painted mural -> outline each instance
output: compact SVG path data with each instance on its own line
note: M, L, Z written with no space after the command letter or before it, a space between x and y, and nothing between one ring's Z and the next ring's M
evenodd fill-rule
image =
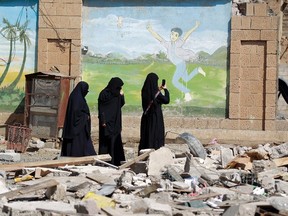
M224 116L226 104L227 56L229 25L231 14L231 1L216 0L206 1L201 0L193 1L176 1L172 0L162 1L114 1L84 0L83 5L82 57L83 79L89 83L90 89L87 99L92 110L97 111L97 100L99 93L107 84L111 77L119 76L124 82L124 90L126 102L124 110L128 113L141 112L141 89L147 74L151 72L158 73L160 86L161 79L165 79L170 93L171 100L170 104L164 107L167 114L172 115L190 115Z
M14 1L2 0L0 3L0 111L14 111L15 108L19 106L25 95L25 74L34 72L35 66L35 53L37 17L37 0Z

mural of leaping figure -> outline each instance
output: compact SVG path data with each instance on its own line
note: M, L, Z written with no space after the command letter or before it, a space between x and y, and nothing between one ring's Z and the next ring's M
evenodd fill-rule
M166 48L167 52L167 57L176 67L172 80L172 84L178 89L182 92L185 93L184 100L188 102L192 99L191 93L190 95L191 90L181 83L180 80L181 79L187 83L189 81L196 75L200 72L205 78L206 74L201 67L195 68L189 75L186 66L186 61L190 59L196 59L197 55L191 50L187 50L182 47L190 36L201 23L197 20L195 26L185 33L185 35L181 38L182 33L182 29L177 27L171 29L170 42L166 40L156 32L153 29L151 24L149 22L146 28L150 32L152 36L156 39Z

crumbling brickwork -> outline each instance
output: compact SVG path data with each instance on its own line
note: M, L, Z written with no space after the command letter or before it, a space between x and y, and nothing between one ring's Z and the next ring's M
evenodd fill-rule
M81 76L81 39L82 17L82 0L67 0L63 1L59 0L54 1L48 0L41 0L39 3L39 15L38 48L38 64L37 71L49 71L54 65L64 74L74 76Z
M218 140L224 139L239 140L258 136L259 139L267 140L270 138L281 142L288 137L283 135L288 128L287 121L277 120L277 81L279 70L279 54L283 48L279 47L282 20L281 11L281 1L275 0L259 1L233 0L232 7L230 55L229 82L228 87L229 93L227 106L228 114L226 118L165 117L166 130L174 133L167 133L167 138L174 138L178 133L190 131L201 140L218 137ZM81 44L82 12L82 0L39 0L38 62L37 71L47 71L55 65L64 74L81 77ZM140 116L123 116L123 138L139 137ZM97 115L92 115L93 134L97 134L98 122ZM287 69L282 65L282 73L285 74ZM252 131L266 133L251 134Z

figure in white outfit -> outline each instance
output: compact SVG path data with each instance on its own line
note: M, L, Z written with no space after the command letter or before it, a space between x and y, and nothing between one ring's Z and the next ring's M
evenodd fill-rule
M190 93L190 89L189 89L179 81L181 79L187 83L189 81L196 75L199 73L206 77L206 74L201 67L195 68L189 75L187 70L186 63L187 60L196 59L197 55L191 50L184 49L182 47L195 29L201 24L197 20L195 26L191 29L181 38L182 32L181 28L171 28L170 41L166 41L164 38L154 31L150 23L147 25L147 29L155 39L156 39L166 48L167 52L167 56L170 61L177 67L174 74L172 80L173 85L185 94L184 100L189 102L192 98Z

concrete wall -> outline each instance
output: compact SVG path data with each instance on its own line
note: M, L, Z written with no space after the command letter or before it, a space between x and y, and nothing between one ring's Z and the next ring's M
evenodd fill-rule
M276 119L277 101L277 84L279 57L279 25L280 15L268 15L269 4L263 3L248 3L243 6L246 12L233 16L231 21L230 74L229 102L227 106L228 114L227 118L203 118L181 117L170 117L166 116L165 123L167 134L167 140L176 138L179 133L190 132L207 144L213 138L217 138L219 143L234 143L245 144L245 142L254 142L258 143L269 142L284 142L288 140L287 130L288 125L286 120L280 120ZM39 4L39 22L38 57L38 71L47 71L51 66L55 65L64 73L68 75L75 75L81 77L81 24L82 0L77 0L41 0ZM123 138L127 140L131 139L139 140L140 116L123 116ZM93 134L97 138L98 128L97 116L92 116ZM0 118L4 121L9 115L2 114ZM280 8L280 3L273 7Z

